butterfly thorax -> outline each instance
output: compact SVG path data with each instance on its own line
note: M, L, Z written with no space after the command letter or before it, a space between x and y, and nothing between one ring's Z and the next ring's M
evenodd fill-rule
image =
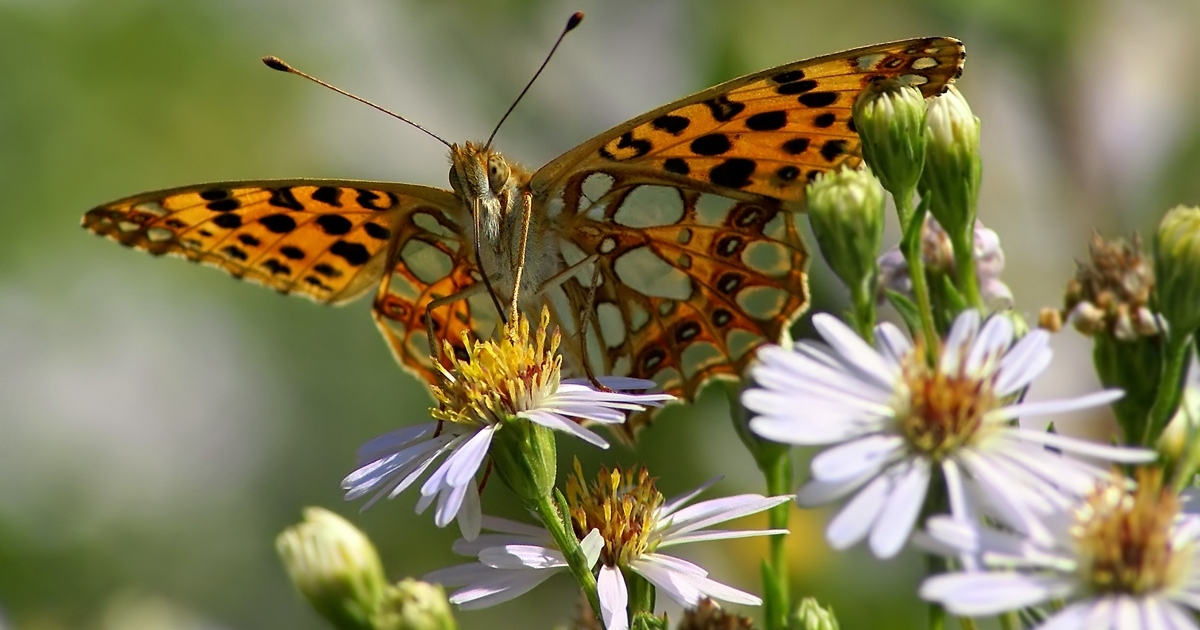
M530 172L519 165L509 162L498 152L487 146L468 142L463 145L452 144L450 155L452 165L449 174L450 184L460 204L460 215L466 230L467 244L473 248L478 238L481 262L503 300L511 299L512 288L520 260L524 215L523 199L529 195ZM557 253L546 239L546 233L541 216L531 216L526 246L525 269L522 275L522 295L531 298L544 279L557 270Z

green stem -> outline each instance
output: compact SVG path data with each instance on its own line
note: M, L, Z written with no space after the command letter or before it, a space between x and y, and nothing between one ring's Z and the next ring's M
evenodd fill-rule
M959 623L963 630L977 630L977 625L973 618L967 617L959 617Z
M874 344L873 331L876 320L875 290L877 285L876 274L872 273L870 278L856 286L851 286L851 321L859 335L869 344Z
M1142 446L1152 446L1178 407L1192 343L1191 336L1172 336L1168 341L1164 359L1162 376L1159 382L1159 388L1149 413L1149 417L1141 442Z
M1021 626L1019 615L1016 611L1009 611L999 616L999 620L1002 630L1020 630Z
M764 600L767 605L764 609L765 620L767 630L787 630L790 607L790 595L788 583L788 562L786 542L786 533L769 537L769 548L768 563L764 570L770 572L772 578L764 582ZM759 464L764 476L769 497L790 494L793 470L790 450L779 449L778 456L771 461L761 461ZM768 512L768 522L771 529L788 529L791 501L771 508Z
M915 300L918 308L925 344L931 358L936 356L936 344L939 339L933 319L932 310L923 262L922 251L921 226L910 226L913 221L923 221L923 217L914 216L912 204L912 191L905 194L893 195L902 228L907 235L912 229L916 237L902 239L902 252L908 266Z
M602 624L596 580L589 565L585 554L571 528L563 519L567 512L565 499L556 491L559 507L555 507L553 499L549 496L542 496L531 506L542 522L567 561L569 570L586 596L598 621Z
M952 238L959 290L963 295L969 304L981 310L985 307L979 287L974 258L974 234L973 227L965 230L965 234L960 234Z

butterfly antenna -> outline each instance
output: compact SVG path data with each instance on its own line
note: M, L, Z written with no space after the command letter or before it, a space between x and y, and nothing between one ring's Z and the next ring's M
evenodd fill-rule
M582 22L584 15L582 12L576 12L569 18L565 27L539 68L507 110L498 123L489 137L485 145L485 149L489 148L497 132L502 125L545 68L567 33L575 29Z
M313 82L371 107L410 125L423 132L447 146L451 147L450 143L418 124L385 108L314 77L297 69L275 56L264 56L261 61L268 67L275 70L300 76Z

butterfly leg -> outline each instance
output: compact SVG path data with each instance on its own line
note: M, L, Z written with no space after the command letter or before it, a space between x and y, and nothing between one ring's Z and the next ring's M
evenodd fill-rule
M532 194L527 191L522 193L522 203L523 211L521 236L517 267L514 276L514 283L509 317L515 319L517 315L519 293L524 269L526 262L526 252L532 209Z
M412 328L421 325L417 318L397 315L388 306L388 296L387 287L383 285L372 309L372 317L391 349L394 357L401 365L412 365L411 359L418 359L406 341ZM447 296L433 299L424 308L424 322L428 341L430 362L427 368L422 367L418 370L430 370L424 377L432 382L436 374L434 366L440 363L440 354L441 348L433 328L433 310L464 300L485 290L483 283L473 283ZM392 327L392 323L399 324L399 333Z
M480 235L481 231L480 227L481 213L477 199L472 210L473 218L473 229L474 233L473 238L475 263L485 286L496 308L502 323L507 325L507 319L506 314L494 289L492 286L486 269L484 269L480 248Z

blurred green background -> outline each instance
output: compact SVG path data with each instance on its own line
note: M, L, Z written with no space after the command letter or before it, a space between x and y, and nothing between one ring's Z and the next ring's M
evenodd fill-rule
M413 495L359 513L337 490L359 443L397 426L424 420L428 395L394 365L362 302L343 308L320 307L230 280L216 271L130 252L78 229L79 215L96 204L146 190L223 179L313 176L384 179L445 186L446 156L438 143L357 103L264 68L257 59L266 53L393 108L454 141L483 138L542 58L570 11L584 10L587 18L497 137L507 156L534 167L616 123L708 85L765 67L851 47L920 35L951 35L966 41L969 59L960 86L982 120L985 181L979 215L1005 242L1016 306L1032 316L1040 306L1055 305L1093 227L1110 236L1149 227L1170 204L1200 202L1200 7L1196 0L659 1L423 0L0 0L0 514L0 626L30 630L323 628L292 590L273 553L273 536L312 504L346 513L377 541L393 580L457 562L448 549L456 534L412 513ZM922 564L915 553L881 564L859 551L833 555L819 534L826 513L795 513L794 589L835 604L846 628L922 628L925 610L913 597ZM759 477L728 424L724 396L712 391L697 405L665 412L636 451L563 449L564 463L578 451L589 471L596 462L646 462L669 495L725 473L715 492L760 491ZM575 601L568 579L559 578L513 603L460 616L464 628L546 627L568 617ZM734 541L686 550L718 578L756 591L761 541ZM1077 393L1092 387L1086 342L1069 332L1056 337L1059 365L1034 395ZM840 309L843 297L818 262L814 269L818 308ZM502 488L494 485L483 498L486 510L516 517Z

